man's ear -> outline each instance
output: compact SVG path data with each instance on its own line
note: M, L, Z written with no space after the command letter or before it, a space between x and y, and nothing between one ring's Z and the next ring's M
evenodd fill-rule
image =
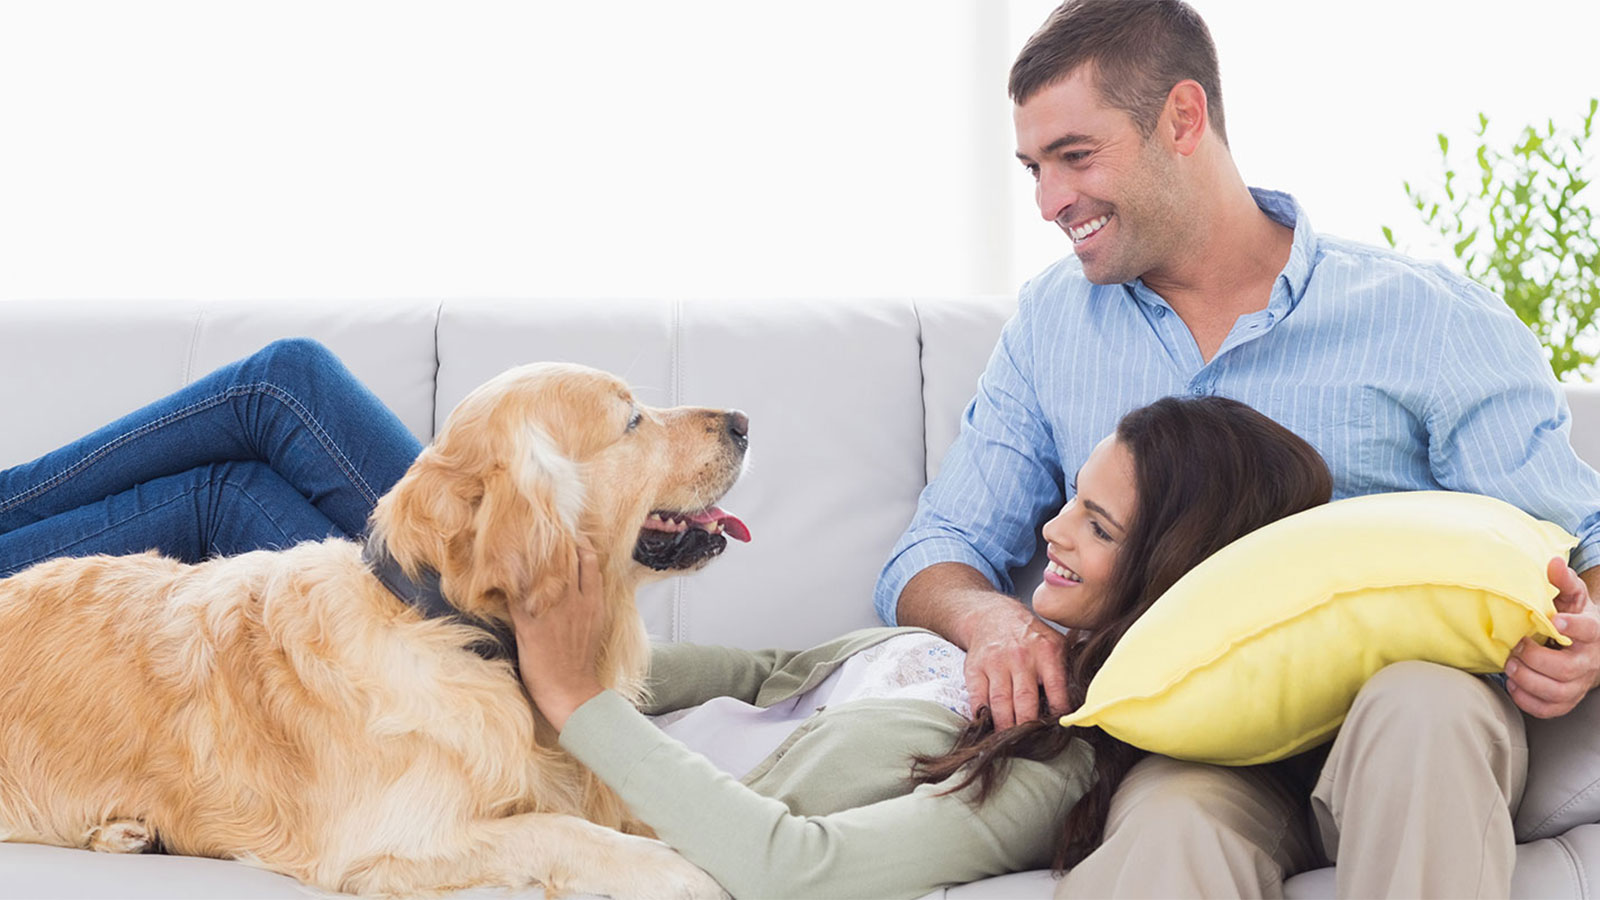
M1173 86L1168 96L1159 127L1166 129L1176 151L1185 157L1193 154L1210 125L1208 99L1204 89L1197 81L1186 79Z

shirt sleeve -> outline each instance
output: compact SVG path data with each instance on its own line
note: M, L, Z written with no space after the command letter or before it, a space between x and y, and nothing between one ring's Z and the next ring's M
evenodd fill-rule
M1041 409L1034 383L1034 310L1030 285L1023 288L1017 314L1007 323L962 419L959 433L934 480L922 491L914 518L892 551L875 587L875 606L882 622L897 625L896 606L906 583L923 569L941 562L962 562L982 573L1001 593L1013 590L1009 569L1029 561L1035 548L1034 530L1045 510L1059 506L1064 496L1062 469L1049 420Z
M940 795L940 785L922 785L908 794L827 815L797 817L780 801L759 795L655 728L620 696L608 690L574 711L560 737L563 746L617 792L635 816L656 830L661 838L714 877L734 896L772 898L918 897L938 887L1047 865L1067 812L1087 788L1092 752L1080 741L1049 763L1015 759L1006 778L986 803L974 808L963 794Z
M1600 476L1577 456L1570 443L1571 419L1565 396L1536 339L1501 300L1480 287L1471 284L1469 302L1457 303L1439 349L1439 361L1425 423L1429 433L1429 460L1435 479L1447 489L1490 495L1504 500L1535 516L1556 523L1580 538L1570 563L1578 572L1600 564Z

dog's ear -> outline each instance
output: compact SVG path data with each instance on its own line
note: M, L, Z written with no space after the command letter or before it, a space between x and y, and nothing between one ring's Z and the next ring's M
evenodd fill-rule
M468 612L503 616L503 603L522 602L537 612L567 589L572 560L577 550L577 534L585 497L579 467L560 453L538 427L529 425L518 435L509 465L485 477L483 496L474 516L471 561L460 605L470 602L481 606Z
M434 445L426 447L401 479L378 502L372 515L370 528L374 538L380 540L410 578L418 578L426 568L443 575L461 570L470 563L470 528L483 493L481 476L463 465L464 461Z
M507 602L524 602L537 609L564 592L585 497L578 466L562 454L539 427L526 423L512 435L489 435L474 428L454 429L444 444L427 448L393 490L381 500L373 516L374 532L385 541L389 552L413 578L423 566L438 571L445 596L461 611L483 618L505 618Z

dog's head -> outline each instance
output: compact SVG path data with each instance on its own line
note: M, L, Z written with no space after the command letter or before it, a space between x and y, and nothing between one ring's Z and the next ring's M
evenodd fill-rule
M749 540L743 523L715 506L741 474L747 443L747 421L741 412L682 407L658 410L637 403L625 383L607 373L571 364L533 364L509 370L474 390L451 414L441 431L373 512L373 531L413 579L426 567L439 573L442 591L455 607L480 618L503 619L513 598L536 608L565 590L569 564L581 535L599 554L608 596L631 593L646 577L701 567L726 547L726 537Z

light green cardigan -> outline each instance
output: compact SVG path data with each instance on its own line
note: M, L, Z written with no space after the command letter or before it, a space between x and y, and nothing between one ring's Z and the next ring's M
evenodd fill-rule
M1091 777L1092 751L1080 739L1049 763L1013 759L1006 779L987 802L975 808L963 792L942 796L943 785L913 786L908 778L910 756L948 751L966 721L933 701L865 699L820 709L740 782L663 733L620 695L605 691L572 713L560 737L561 745L600 776L662 839L712 875L737 898L918 897L937 887L1048 866L1067 811L1084 793ZM911 628L858 631L809 651L751 651L677 644L656 646L652 657L650 714L688 707L718 696L732 696L765 708L815 686L851 654Z

